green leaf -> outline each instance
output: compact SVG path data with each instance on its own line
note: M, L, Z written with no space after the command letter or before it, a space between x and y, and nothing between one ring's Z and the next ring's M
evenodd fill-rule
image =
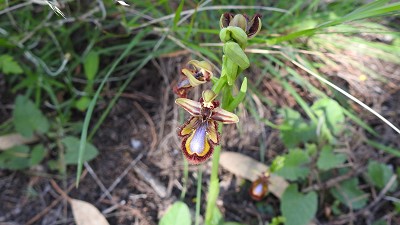
M65 154L65 162L67 165L70 164L76 164L78 163L79 151L78 152L80 141L78 138L72 136L68 136L64 138L63 138L61 142L65 145L66 149ZM97 148L88 142L86 142L85 149L82 162L90 161L98 155L98 151Z
M176 10L173 22L173 24L174 30L177 26L178 21L179 22L181 15L182 10L184 5L184 0L181 0L181 1L177 9Z
M291 184L285 191L282 197L281 202L281 211L283 216L286 220L285 225L306 225L314 218L317 211L317 194L314 192L310 192L306 194L299 193L297 189L297 185Z
M290 108L286 108L281 111L285 119L285 120L279 127L282 140L286 147L289 148L297 147L299 144L304 143L310 141L317 141L316 130L316 126L313 122L308 123L301 117L300 113Z
M368 173L367 173L369 178L373 184L375 186L381 189L383 189L389 181L392 176L394 175L393 168L390 166L383 163L380 163L376 161L371 160L368 164ZM396 189L398 185L397 181L395 181L389 190L392 191L396 190Z
M43 145L36 145L32 150L30 160L30 164L31 166L39 164L44 158L45 157L47 152Z
M225 109L231 112L243 101L246 95L247 89L247 79L245 76L241 85L241 87L239 92L232 102L230 102L229 106Z
M166 213L161 219L159 223L159 225L191 225L192 222L189 208L184 202L178 201L177 201L170 207Z
M342 154L338 154L333 152L332 146L328 145L325 145L322 149L317 162L317 167L322 170L328 170L336 167L339 165L343 164L346 160L346 155Z
M278 155L273 161L271 164L270 168L270 172L273 173L276 171L280 170L285 164L285 157L281 156Z
M366 204L368 200L368 195L358 187L358 178L354 178L343 182L337 187L330 189L330 193L343 204L350 208L354 210L363 208Z
M19 64L15 61L14 60L12 56L6 55L1 55L0 58L0 67L3 73L6 74L19 74L23 73L23 71Z
M49 123L47 119L31 100L24 96L20 95L16 97L15 106L13 113L13 122L17 132L26 137L32 137L35 130L40 133L44 133L48 131L49 127Z
M284 166L280 169L275 172L276 174L281 176L289 180L294 181L306 178L309 173L309 168L308 168L304 165L310 161L309 157L306 152L300 149L290 149L288 155L287 153L284 157Z
M88 107L90 103L91 99L85 96L84 96L79 99L79 100L75 102L75 106L78 110L83 111L85 111Z
M29 168L30 165L29 160L29 147L24 145L19 145L21 146L16 146L9 149L5 151L0 154L0 168L15 170L19 170L27 168Z
M334 135L339 135L342 130L344 126L345 117L344 116L342 108L335 100L328 98L324 98L315 102L311 108L313 109L315 113L319 118L323 118L325 123L328 128Z
M98 53L94 51L90 51L86 56L84 62L84 71L86 76L89 81L93 81L98 71L99 65L99 55Z

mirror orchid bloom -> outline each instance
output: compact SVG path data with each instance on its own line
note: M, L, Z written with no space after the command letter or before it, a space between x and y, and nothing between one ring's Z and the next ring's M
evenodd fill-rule
M254 181L253 182L249 190L249 193L252 199L259 201L263 198L265 197L269 190L268 188L269 182L269 173L266 173L260 176Z
M187 64L192 66L193 68L191 69L185 68L181 70L181 71L184 76L184 78L179 82L178 83L176 87L174 87L174 92L180 97L185 98L187 97L187 93L190 88L195 87L201 84L203 84L211 80L211 79L213 75L212 68L211 64L205 61L192 60L187 63Z
M240 120L236 115L219 107L219 102L215 101L216 95L213 91L207 90L202 92L202 97L199 101L195 101L184 98L180 98L176 99L175 103L182 107L192 115L178 130L178 135L183 138L182 141L181 148L189 163L194 164L200 164L210 158L213 152L215 145L219 145L220 139L220 134L218 131L218 123L229 124L236 123Z

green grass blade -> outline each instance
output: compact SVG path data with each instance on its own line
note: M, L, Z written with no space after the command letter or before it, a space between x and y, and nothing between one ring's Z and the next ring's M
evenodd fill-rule
M137 34L127 47L123 53L119 56L117 60L114 61L113 65L108 72L101 83L89 105L84 121L80 140L79 151L76 180L76 186L80 185L79 184L81 173L82 173L83 157L87 140L87 134L90 121L96 103L101 91L110 75L111 75L117 66L122 60L130 51L134 46L140 42L141 38L145 36L146 33L147 35L147 30L143 30Z
M397 149L387 146L386 146L382 144L371 140L365 139L365 143L379 150L381 150L393 155L397 157L400 157L400 151Z
M181 1L177 9L176 8L175 16L173 21L173 25L174 29L176 28L181 16L181 14L184 4L184 0L181 0Z

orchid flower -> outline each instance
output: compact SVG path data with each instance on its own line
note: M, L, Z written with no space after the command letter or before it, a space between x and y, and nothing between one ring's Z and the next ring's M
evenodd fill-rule
M252 199L259 201L268 193L269 177L270 176L269 173L265 173L258 177L252 184L249 190L249 193Z
M219 145L220 139L220 135L218 131L218 123L229 124L236 123L240 120L236 115L219 107L219 102L215 101L216 95L213 91L207 90L202 92L202 97L199 101L195 101L185 98L180 98L176 99L175 103L182 107L192 115L178 130L178 135L183 138L182 141L181 148L188 161L192 164L199 164L210 158L213 152L215 145Z
M181 71L184 76L184 77L177 85L174 89L174 92L180 97L186 98L187 97L187 93L190 88L195 87L201 84L203 84L211 80L212 76L213 76L211 64L205 61L192 60L187 63L187 64L193 66L193 69L184 68Z

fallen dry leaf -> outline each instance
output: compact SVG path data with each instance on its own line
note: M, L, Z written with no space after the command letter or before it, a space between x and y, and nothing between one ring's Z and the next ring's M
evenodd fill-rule
M69 201L71 205L74 218L77 225L109 225L109 224L102 213L95 207L91 204L87 202L75 199L70 199L70 201Z
M17 133L13 134L10 134L2 136L0 136L0 150L5 150L13 147L18 145L29 144L38 141L39 138L36 136L35 135L30 138L28 138L24 137Z
M227 151L221 153L220 160L220 165L225 169L229 171L237 176L244 178L250 181L254 181L263 173L267 171L269 167L264 164L257 161L245 155L239 153L231 152L225 152ZM272 174L270 178L271 183L269 187L271 193L280 198L285 190L289 184L285 179L279 176Z

